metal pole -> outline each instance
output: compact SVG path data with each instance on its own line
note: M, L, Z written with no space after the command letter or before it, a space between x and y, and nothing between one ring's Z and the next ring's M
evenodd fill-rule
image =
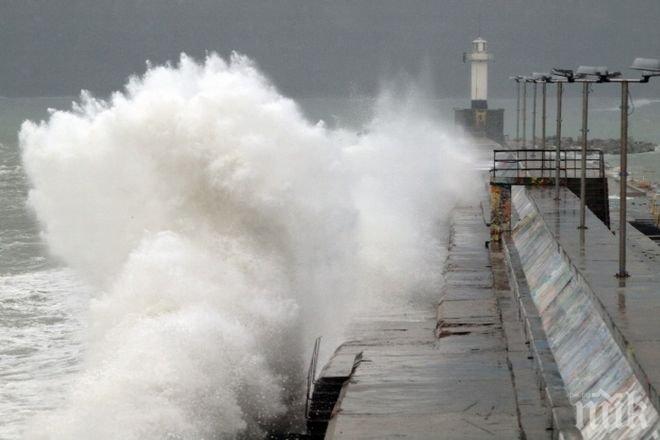
M580 224L579 229L586 229L586 167L587 163L588 121L588 110L589 88L590 84L587 82L583 82L582 109L582 146L581 169L580 192Z
M519 80L516 80L517 87L517 91L516 118L516 147L518 147L518 144L520 140L520 84Z
M543 81L542 86L542 122L541 126L542 130L541 139L541 148L545 150L546 144L546 87L547 83Z
M619 229L619 271L616 277L623 278L630 276L626 270L626 229L627 223L626 219L627 203L627 157L628 135L628 82L624 81L621 84L621 127L620 170L620 184Z
M546 136L546 88L547 82L544 81L542 84L542 121L541 125L542 131L541 138L542 160L542 170L541 174L544 178L545 163L544 158L545 160Z
M537 84L538 83L534 82L533 89L533 96L532 119L532 142L531 147L535 149L536 143L536 133L537 111Z
M523 82L523 87L522 110L522 149L526 148L526 114L527 92L527 81Z
M562 108L562 103L563 83L558 81L557 86L557 112L556 135L556 159L555 157L556 167L555 185L556 193L555 197L558 201L560 198L560 163L561 141Z

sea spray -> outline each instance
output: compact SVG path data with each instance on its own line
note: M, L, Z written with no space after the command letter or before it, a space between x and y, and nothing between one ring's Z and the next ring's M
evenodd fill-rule
M24 164L32 186L29 201L38 217L50 249L93 284L99 292L90 307L85 359L66 406L36 418L27 435L32 438L87 439L233 438L242 435L252 439L279 421L301 391L304 361L315 336L324 335L326 345L334 346L351 312L372 301L403 302L414 296L436 291L441 281L438 272L444 253L441 225L454 203L475 190L468 150L438 126L413 89L403 98L385 94L378 102L372 122L359 134L307 122L294 102L280 95L249 59L234 54L228 62L212 54L202 64L183 56L177 66L150 67L144 76L132 78L124 91L103 102L85 93L72 112L53 112L47 122L23 124L20 136Z
M639 98L631 99L630 105L633 109L636 108L641 108L653 105L660 103L660 99ZM606 107L594 108L593 111L598 112L620 112L620 106L610 106Z

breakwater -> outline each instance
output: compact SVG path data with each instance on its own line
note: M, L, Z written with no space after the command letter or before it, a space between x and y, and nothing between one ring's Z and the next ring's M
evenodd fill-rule
M524 278L516 280L518 284L525 283L537 312L537 316L528 316L529 327L534 327L534 321L542 327L540 335L556 366L569 404L574 409L573 420L583 438L649 438L660 426L654 379L658 368L639 356L643 347L649 348L649 342L641 343L636 324L643 323L643 316L634 316L646 307L655 307L655 299L648 297L633 310L625 311L622 322L621 304L612 304L607 297L611 289L618 289L619 301L625 301L625 295L639 295L639 280L620 285L613 276L615 262L607 259L617 255L606 248L615 248L614 236L589 212L589 228L576 243L577 229L575 220L580 201L569 192L563 191L560 203L554 200L550 190L538 188L528 190L519 188L513 194L513 207L519 219L513 228L509 242L510 251L521 266ZM637 277L643 276L644 264L636 260ZM652 341L653 334L646 334L647 341Z
M587 229L579 230L580 199L567 187L561 187L559 200L547 179L506 179L512 190L491 191L492 213L488 219L485 199L478 205L454 210L449 239L449 254L444 268L445 285L435 298L416 304L414 309L401 308L367 314L356 321L346 340L328 364L331 372L335 363L353 365L353 356L361 354L361 360L343 385L335 405L328 412L328 438L384 438L390 435L436 438L441 432L444 438L488 438L581 439L653 439L660 435L658 354L660 350L658 279L655 267L660 260L660 248L643 234L630 229L628 247L630 279L617 279L617 237L589 208L586 217ZM487 241L487 231L494 225L501 233ZM433 319L429 312L437 301L438 315Z

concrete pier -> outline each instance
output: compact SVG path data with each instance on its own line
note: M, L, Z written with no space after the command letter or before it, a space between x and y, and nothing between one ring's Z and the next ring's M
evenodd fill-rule
M356 321L347 340L327 366L324 374L332 374L356 354L362 352L362 360L345 386L333 412L326 439L376 439L399 438L422 439L514 439L519 438L550 439L549 414L541 399L521 324L512 300L502 254L485 246L490 234L478 205L459 209L453 213L449 253L445 266L446 285L435 300L422 300L409 304L408 308L368 315Z
M504 199L485 194L482 203L453 210L448 255L444 267L445 285L435 298L419 299L395 310L373 311L357 320L321 375L345 378L339 398L332 408L325 439L377 439L400 438L423 439L660 439L660 272L660 247L647 237L629 227L628 253L630 278L617 280L617 238L593 212L586 210L586 229L580 230L580 201L568 188L562 187L557 201L554 188L542 179L517 179ZM500 205L505 207L507 223L493 238L489 206L497 217Z
M596 408L603 406L616 417L614 409L620 408L626 420L614 420L610 423L582 427L584 438L651 438L660 431L658 388L660 384L660 309L659 277L657 272L658 246L639 232L633 231L628 248L631 278L620 280L615 277L617 270L617 239L591 212L587 213L587 230L581 235L577 230L579 219L579 200L568 191L562 191L560 202L555 200L553 191L545 188L518 188L513 199L513 205L520 219L512 234L512 242L520 257L522 269L550 348L564 382L571 403L578 411L588 405Z

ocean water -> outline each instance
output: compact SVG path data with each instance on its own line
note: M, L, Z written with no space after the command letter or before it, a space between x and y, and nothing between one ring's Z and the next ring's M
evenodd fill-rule
M44 98L10 99L2 98L0 102L0 418L0 439L20 438L25 421L36 412L55 408L63 404L64 391L77 371L82 350L82 338L85 326L84 315L89 296L89 289L71 270L49 255L34 216L26 207L28 185L18 149L17 135L20 124L26 119L41 119L48 116L48 108L70 108L71 98Z
M322 335L326 352L333 349L351 312L368 305L400 303L437 292L443 280L438 270L445 254L445 224L452 205L476 195L472 149L452 132L436 102L428 102L417 88L384 93L377 99L303 99L298 102L280 95L249 59L237 55L227 61L213 55L201 63L183 57L178 65L157 67L130 81L124 91L103 101L87 95L75 99L0 99L1 185L0 323L3 341L0 354L2 439L125 439L258 438L268 429L293 429L300 418L305 366L315 337Z
M129 91L105 103L88 97L71 113L73 98L0 99L0 439L33 438L231 438L254 435L281 422L300 393L300 379L310 340L323 333L331 347L348 304L355 304L355 291L372 300L383 292L400 299L436 289L440 281L435 269L444 254L441 225L453 202L470 196L469 174L471 151L451 132L452 109L467 104L459 99L426 100L421 92L375 98L302 98L297 103L280 96L246 60L223 61L215 58L201 65L185 60L177 67L157 68L129 85ZM631 121L631 136L660 144L660 100L636 99ZM592 97L591 137L618 137L617 98ZM657 180L660 170L660 152L631 155L632 173ZM564 136L578 136L579 97L566 97ZM506 108L506 132L514 134L515 100L491 100L491 108ZM23 160L18 134L24 120L49 122L26 126L22 133ZM548 133L554 132L552 98L549 102Z
M660 148L656 147L656 151L629 155L628 159L629 175L632 178L638 181L645 181L656 184L660 183ZM613 167L618 167L620 162L620 156L616 154L605 155L605 159L608 164Z

